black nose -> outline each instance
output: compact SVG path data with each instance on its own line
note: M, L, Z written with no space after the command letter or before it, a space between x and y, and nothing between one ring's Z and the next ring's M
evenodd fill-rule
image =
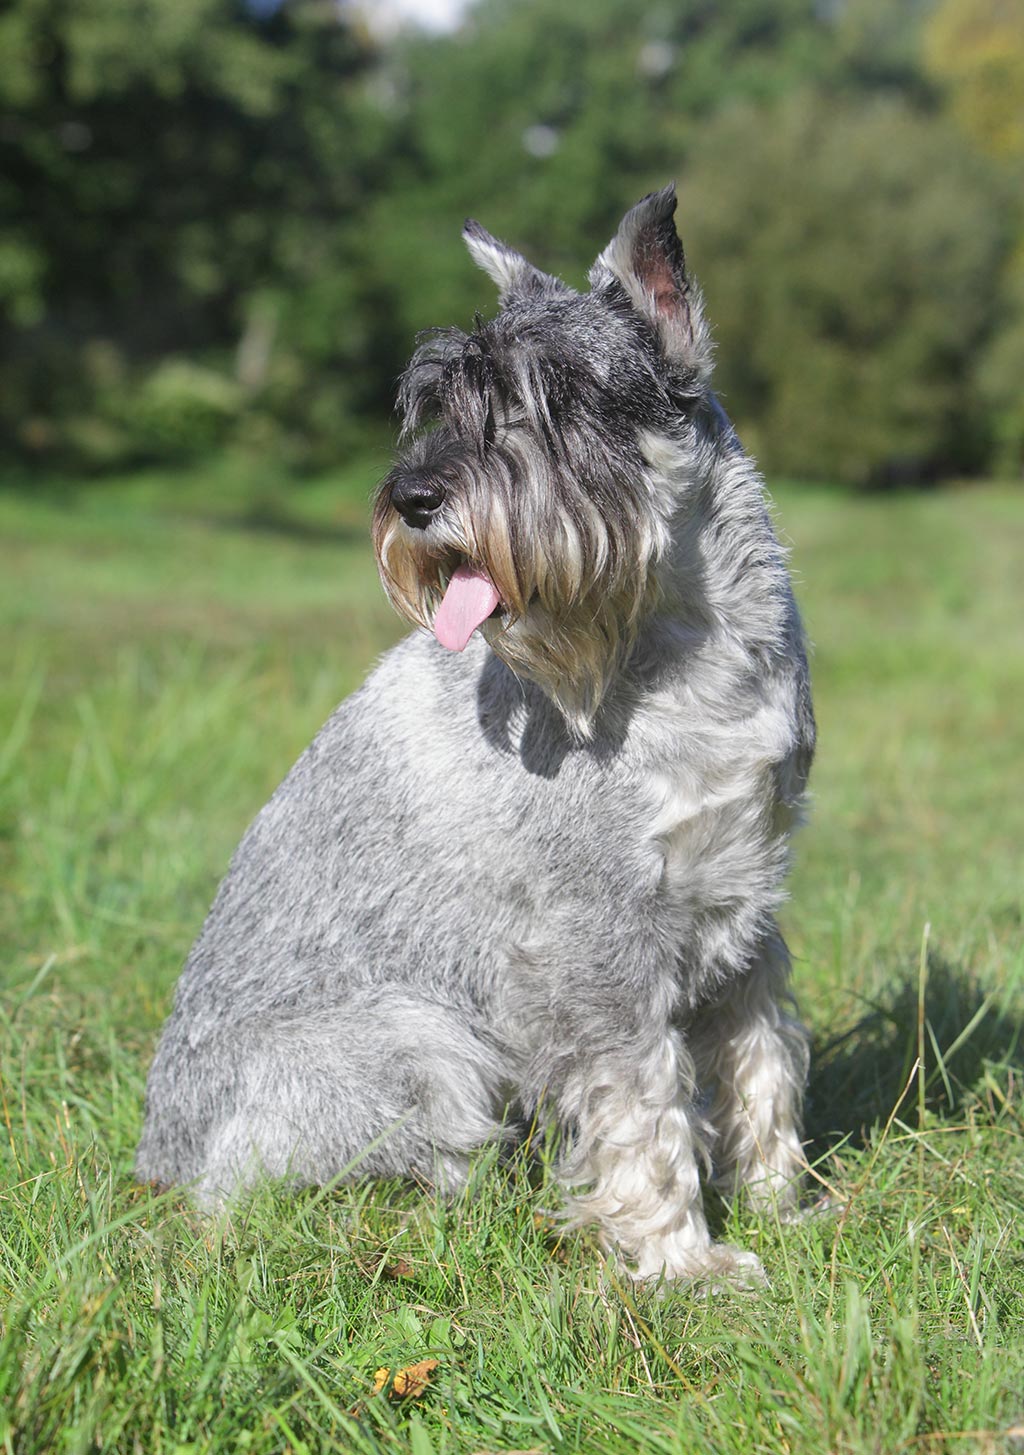
M416 473L399 476L391 489L391 503L408 525L418 528L426 527L445 499L445 489L436 479Z

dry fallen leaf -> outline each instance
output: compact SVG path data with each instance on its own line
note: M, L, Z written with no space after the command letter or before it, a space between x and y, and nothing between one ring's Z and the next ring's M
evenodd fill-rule
M393 1399L420 1398L425 1393L431 1377L438 1364L437 1359L427 1359L398 1370L392 1375L390 1368L384 1366L375 1371L372 1394L379 1394L387 1388L388 1396Z
M411 1279L416 1277L416 1268L402 1256L388 1260L385 1252L381 1251L362 1259L356 1258L356 1265L366 1278L378 1276L382 1279Z
M380 1270L382 1277L391 1279L408 1278L415 1278L415 1268L404 1258L398 1257L394 1261L383 1263Z

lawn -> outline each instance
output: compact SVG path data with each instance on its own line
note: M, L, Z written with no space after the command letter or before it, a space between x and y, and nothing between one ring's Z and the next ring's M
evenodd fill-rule
M742 1209L710 1208L725 1237L760 1253L771 1280L763 1292L711 1296L627 1286L584 1235L560 1236L544 1214L557 1195L536 1169L481 1158L469 1193L452 1208L413 1188L359 1186L287 1199L270 1189L218 1226L199 1221L177 1195L135 1187L130 1174L148 1062L178 971L240 832L332 707L402 631L378 589L366 539L366 503L377 461L286 496L228 466L183 475L0 490L0 974L0 1451L55 1452L514 1452L990 1452L1024 1449L1024 1093L1022 906L1024 823L1024 492L996 485L859 500L824 488L780 488L775 500L812 638L820 733L812 824L802 833L785 925L797 955L797 989L815 1040L807 1118L808 1153L837 1210L790 1228ZM374 1375L436 1360L424 1391L401 1398L395 1381L374 1394Z

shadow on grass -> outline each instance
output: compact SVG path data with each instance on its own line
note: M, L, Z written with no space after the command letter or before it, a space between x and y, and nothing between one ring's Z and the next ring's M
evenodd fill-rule
M919 1026L919 988L917 967L902 970L855 1024L835 1037L816 1039L813 1047L805 1122L811 1160L846 1140L862 1146L871 1127L885 1123L899 1101L901 1119L917 1118L918 1077L914 1071L920 1037L923 1033L927 1112L942 1123L962 1118L967 1108L985 1100L995 1072L996 1083L1004 1082L1007 1069L1024 1075L1021 1020L1006 1011L1001 992L986 991L972 974L932 953L928 958L923 1027Z

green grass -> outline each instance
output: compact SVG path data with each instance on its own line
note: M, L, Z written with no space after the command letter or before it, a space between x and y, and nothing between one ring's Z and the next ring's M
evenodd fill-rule
M370 464L313 486L287 503L227 470L96 485L84 492L0 493L0 930L5 962L0 1035L0 1450L21 1452L382 1451L788 1452L1009 1451L1024 1442L1024 1079L1021 846L1024 842L1024 495L994 486L876 500L787 487L777 496L811 633L821 735L813 821L801 838L786 927L798 956L797 987L816 1042L807 1118L811 1156L843 1210L782 1231L771 1216L712 1208L725 1236L759 1252L772 1280L765 1292L711 1297L624 1287L584 1235L558 1239L536 1212L554 1203L551 1187L483 1155L470 1192L451 1209L412 1189L362 1186L288 1199L270 1190L219 1227L199 1222L176 1196L134 1187L130 1173L147 1063L182 960L240 832L333 705L401 631L379 593L364 534ZM426 1395L402 1403L371 1394L375 1369L438 1360Z

